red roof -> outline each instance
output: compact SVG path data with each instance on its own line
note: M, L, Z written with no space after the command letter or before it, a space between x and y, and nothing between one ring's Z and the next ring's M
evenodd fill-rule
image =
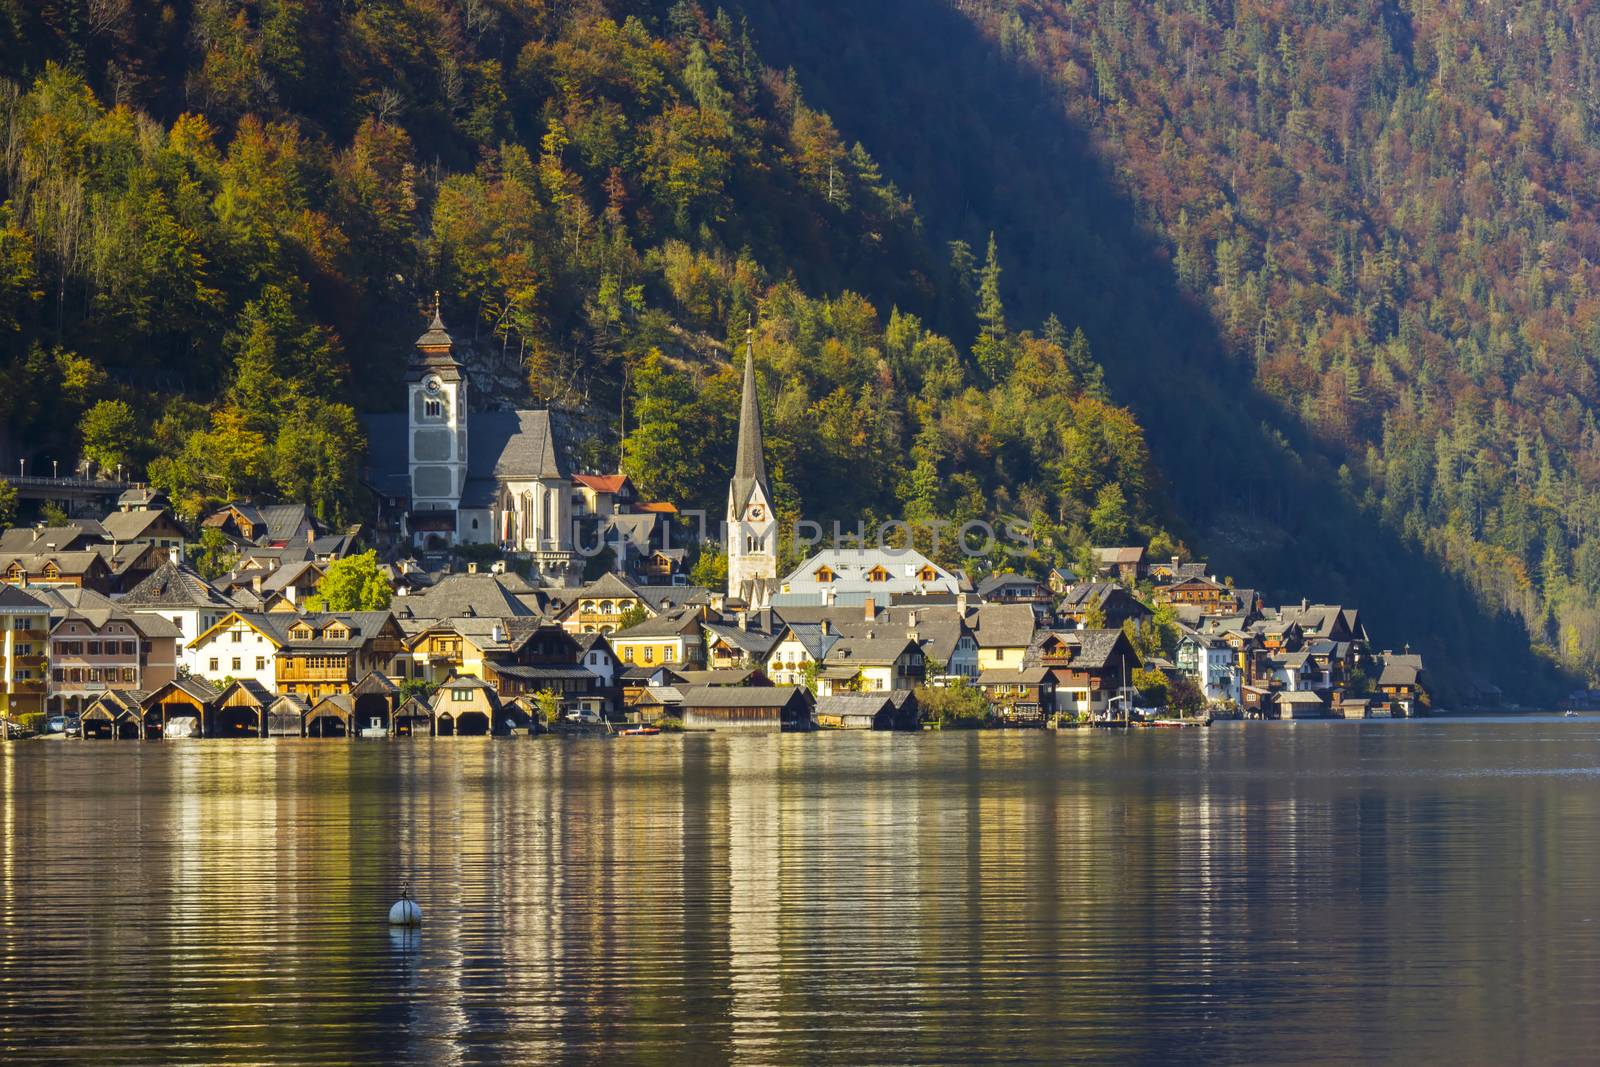
M636 505L636 510L642 512L646 512L666 514L676 514L678 510L673 504L666 502L647 502Z
M601 475L589 475L579 474L573 476L573 481L595 491L614 494L619 493L628 481L628 477L623 474Z

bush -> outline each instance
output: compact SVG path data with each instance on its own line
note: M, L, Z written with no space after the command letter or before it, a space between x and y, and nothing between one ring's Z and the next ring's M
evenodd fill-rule
M924 686L917 689L915 695L924 721L937 724L942 728L963 729L981 728L989 723L991 714L988 702L979 690L962 681L943 687Z

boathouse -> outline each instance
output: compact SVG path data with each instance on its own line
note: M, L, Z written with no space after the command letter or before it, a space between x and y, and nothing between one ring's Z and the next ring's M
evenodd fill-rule
M300 737L304 734L305 720L309 707L302 697L290 694L280 694L267 707L267 733L269 737Z
M324 697L313 705L305 720L305 736L317 738L348 738L354 733L355 715L354 697L346 693L336 693Z
M414 697L408 697L396 710L393 717L393 735L399 737L431 737L434 732L434 715L428 705Z
M493 733L500 718L501 704L497 693L491 685L476 677L462 676L451 679L442 685L434 696L432 707L437 736L487 736Z
M267 723L268 709L274 697L261 683L252 678L237 679L225 688L216 702L216 709L205 736L224 738L264 738L268 735Z
M174 679L148 694L141 703L143 735L146 740L158 740L202 737L205 733L204 727L214 713L221 694L205 680L197 677Z
M812 701L808 690L798 686L698 686L682 688L680 711L684 730L728 730L787 731L812 729Z
M86 739L139 740L142 734L141 702L147 694L139 690L108 690L95 699L84 711L80 719L80 736Z
M817 726L827 729L893 730L898 729L913 730L919 727L917 705L914 697L909 690L897 690L889 693L839 693L818 697L813 715Z

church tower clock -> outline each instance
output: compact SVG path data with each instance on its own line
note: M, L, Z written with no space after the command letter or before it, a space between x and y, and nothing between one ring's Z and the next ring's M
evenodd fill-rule
M735 469L730 488L725 530L728 558L728 595L742 599L752 610L770 607L770 597L776 586L776 549L777 527L764 465L760 410L754 369L752 337L747 343Z
M436 530L452 541L457 540L457 517L467 472L467 381L464 370L453 354L453 342L442 321L436 292L434 315L427 331L418 339L406 373L408 392L408 447L413 528L418 532Z

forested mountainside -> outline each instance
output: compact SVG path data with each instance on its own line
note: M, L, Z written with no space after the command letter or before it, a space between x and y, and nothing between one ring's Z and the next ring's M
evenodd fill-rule
M1084 324L1115 393L1148 423L1155 456L1200 544L1279 585L1299 575L1470 654L1465 668L1512 679L1533 666L1515 647L1524 641L1592 677L1600 653L1600 439L1595 422L1600 324L1600 13L1591 4L1430 2L926 0L790 5L757 0L742 5L772 61L795 67L847 136L864 138L939 238L996 231L1007 254L1013 306L1029 315L1046 306Z
M0 457L142 469L190 514L212 500L250 493L310 501L330 520L361 513L359 411L398 407L401 372L437 288L447 322L476 368L515 368L502 399L552 405L594 429L579 459L602 470L620 460L646 493L721 515L739 391L727 358L754 318L774 490L783 511L813 519L1017 517L1049 542L1035 565L1072 559L1091 543L1151 539L1161 552L1174 547L1139 423L1109 398L1083 336L1045 312L1020 323L1006 314L1004 248L930 244L912 207L861 144L844 139L792 75L768 69L738 16L688 3L509 0L203 0L165 3L0 0L0 317Z

